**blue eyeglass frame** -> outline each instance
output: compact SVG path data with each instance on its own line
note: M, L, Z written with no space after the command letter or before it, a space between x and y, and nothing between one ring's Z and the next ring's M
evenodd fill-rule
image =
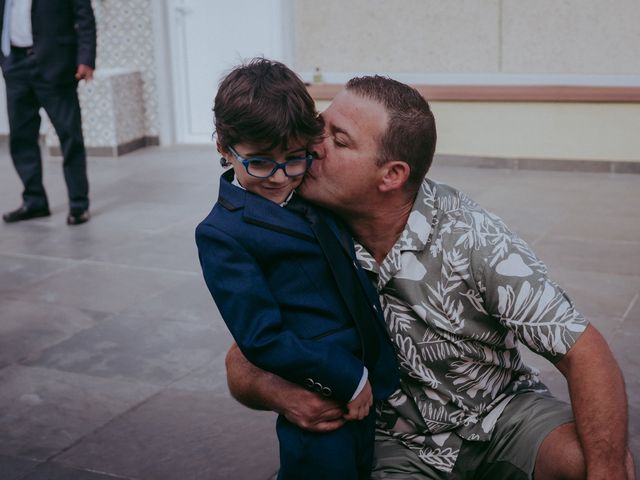
M294 158L281 163L269 158L259 157L248 157L248 158L241 156L232 146L227 146L229 150L239 162L241 162L250 176L263 179L271 177L281 168L286 177L293 178L304 175L310 167L312 162L315 158L313 154L307 152L305 156ZM249 165L252 161L269 162L273 164L274 166L271 172L265 176L258 176L249 172ZM289 175L287 172L286 167L289 162L299 161L304 159L306 162L306 168L302 173L294 175Z

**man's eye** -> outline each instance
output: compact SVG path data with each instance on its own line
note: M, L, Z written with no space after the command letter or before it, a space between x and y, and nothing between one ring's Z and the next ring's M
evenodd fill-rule
M333 137L333 141L334 145L341 148L346 147L346 144L338 139L337 137Z

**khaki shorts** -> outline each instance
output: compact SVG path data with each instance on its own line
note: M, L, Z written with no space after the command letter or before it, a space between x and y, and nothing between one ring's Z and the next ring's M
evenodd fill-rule
M494 480L507 479L511 480L532 479L538 450L543 441L550 432L559 426L574 421L570 405L555 398L548 394L532 393L526 393L518 395L510 401L498 420L491 440L486 442L472 441L464 441L455 466L451 473L440 471L422 462L416 454L397 440L381 435L376 436L374 464L371 479L378 480L388 479L399 480L487 479Z

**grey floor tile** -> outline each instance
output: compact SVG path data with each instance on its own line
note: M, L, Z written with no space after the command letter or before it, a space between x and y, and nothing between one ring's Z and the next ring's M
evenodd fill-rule
M0 370L0 433L2 440L0 444L0 454L25 457L36 460L44 460L68 447L80 439L155 393L158 389L144 384L129 383L46 369L21 366L13 366Z
M40 256L81 260L96 255L108 247L121 244L130 240L140 238L142 234L124 227L108 229L93 219L85 224L71 227L66 224L66 209L47 218L13 224L4 227L5 230L10 230L10 235L4 238L0 244L0 253L16 253Z
M550 277L564 289L574 302L577 308L587 317L593 316L610 317L611 319L620 318L624 315L633 300L640 291L640 271L635 275L620 275L613 273L571 270L552 265L549 269Z
M205 284L202 274L198 272L184 277L184 281L180 284L137 302L126 309L123 313L133 313L153 318L160 318L199 323L211 326L217 329L226 328L221 318L218 310Z
M141 383L165 386L211 361L230 343L227 339L221 340L211 327L203 325L130 315L123 315L107 319L45 350L35 359L24 364L106 378L135 381Z
M276 471L278 466L277 445L274 429L275 414L267 412L250 411L228 398L215 395L169 389L165 391L82 441L56 459L70 465L74 465L142 480L257 479L266 479Z
M117 231L126 229L135 226L135 230L144 233L164 230L169 226L178 224L188 220L194 225L205 216L208 210L206 205L195 211L185 211L184 205L168 204L161 204L145 201L130 201L125 197L112 202L108 204L97 202L95 208L92 208L93 216L91 223L99 223L104 227L108 227ZM94 253L101 253L97 249Z
M105 318L106 314L76 308L29 301L17 301L7 300L2 303L2 320L0 324L0 368L19 361L27 361L37 357L45 349L60 342L85 329L92 327L99 321Z
M623 369L628 383L636 386L638 388L628 388L630 396L634 398L640 407L640 355L637 350L640 346L640 319L632 323L627 319L610 343L611 348L619 363ZM640 416L637 420L640 422Z
M78 262L75 266L52 275L43 280L33 284L28 290L10 295L14 298L47 302L110 313L115 313L162 291L179 284L184 280L184 275L167 271L160 274L156 269L146 269L95 262Z
M198 369L171 385L171 388L187 391L202 392L208 392L223 396L230 396L228 389L226 371L224 358L226 354L226 350L222 349L217 357L208 364Z
M0 295L21 289L52 274L73 266L73 262L61 259L38 257L30 255L16 255L0 254Z
M6 455L0 455L0 479L5 480L21 480L29 472L35 469L39 462L31 460L14 457L4 456Z
M609 240L614 238L618 241L624 241L640 243L640 224L637 213L640 209L640 201L633 202L627 201L619 205L604 206L600 205L595 208L582 208L581 210L565 216L562 223L556 223L548 230L548 234L552 236L556 235L560 236L601 240ZM598 219L597 224L593 222L594 217Z
M638 265L640 265L640 242L634 242L610 240L595 240L584 238L556 237L547 237L539 241L536 245L536 253L544 262L553 267L582 271L608 273L633 276L638 274Z
M67 467L54 463L46 463L37 467L34 471L23 477L19 480L120 480L118 479L129 480L124 477L120 477L101 473Z
M178 228L169 229L160 235L149 234L139 239L108 248L94 255L89 259L101 262L124 265L181 271L200 272L197 250L194 235L196 223L182 223Z

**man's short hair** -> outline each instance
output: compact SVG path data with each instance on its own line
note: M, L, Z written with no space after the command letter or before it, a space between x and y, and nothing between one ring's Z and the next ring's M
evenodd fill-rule
M352 78L346 85L346 90L365 98L375 100L385 107L390 117L386 131L379 140L379 149L378 166L393 160L398 160L406 162L411 170L407 185L412 191L416 191L431 166L435 150L437 136L436 131L435 120L428 103L417 90L405 84L386 77L376 75Z
M316 110L314 102L300 78L285 65L279 62L263 58L256 58L235 67L221 80L214 104L214 121L217 140L222 146L231 146L241 143L248 143L262 145L269 149L280 147L287 148L291 140L297 140L307 144L312 142L322 134L323 126Z

